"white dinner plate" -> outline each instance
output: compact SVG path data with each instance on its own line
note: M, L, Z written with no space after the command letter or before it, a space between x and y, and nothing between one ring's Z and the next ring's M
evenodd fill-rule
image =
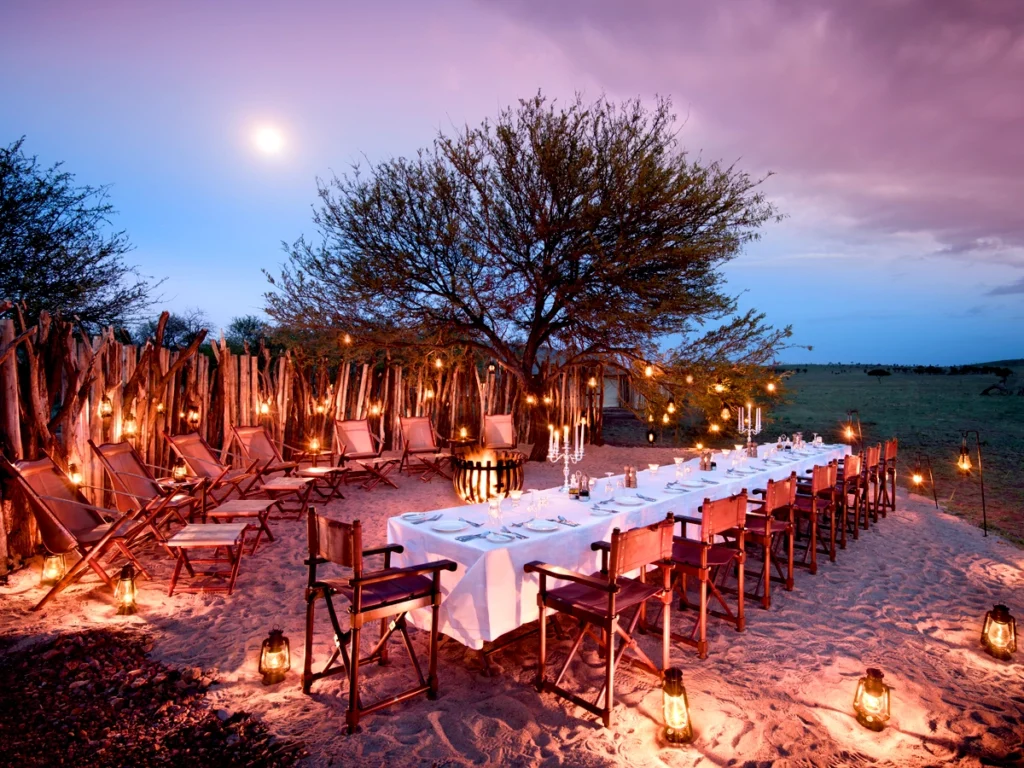
M614 499L615 504L622 506L640 506L646 503L644 500L636 496L616 496Z
M492 543L508 543L513 541L514 537L510 535L498 532L487 533L486 540Z
M400 515L402 519L408 521L415 521L422 520L427 514L420 512L412 512Z
M535 519L525 523L524 527L535 532L551 532L559 529L559 525L554 522L546 520Z
M464 530L469 527L466 523L456 520L441 520L431 525L431 529L438 532L447 533L452 533Z

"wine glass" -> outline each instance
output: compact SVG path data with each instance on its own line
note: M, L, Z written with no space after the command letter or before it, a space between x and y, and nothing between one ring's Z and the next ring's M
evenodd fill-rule
M513 509L516 510L519 508L523 491L516 489L508 491L508 495L511 500Z

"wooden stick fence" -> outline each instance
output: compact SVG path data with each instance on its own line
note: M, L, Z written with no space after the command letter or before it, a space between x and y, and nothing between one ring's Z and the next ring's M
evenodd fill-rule
M203 348L197 343L182 351L170 350L149 342L142 348L117 342L110 331L92 339L73 335L68 324L63 354L92 379L78 383L82 394L78 412L53 433L47 445L38 423L48 406L42 405L35 423L24 414L32 412L28 357L43 340L39 334L18 342L29 349L6 355L0 366L0 448L10 460L38 458L46 452L62 465L76 464L87 486L107 488L107 480L87 444L130 440L151 466L169 469L173 459L163 433L190 432L189 411L198 411L198 431L231 463L237 460L230 427L263 424L287 454L289 447L305 447L314 436L324 445L334 444L333 420L368 418L389 450L402 450L399 416L430 416L441 435L455 435L464 426L471 436L482 435L485 414L513 413L521 440L529 441L533 408L526 403L519 381L502 368L468 356L454 359L439 369L430 359L406 366L381 353L344 359L339 363L310 362L290 353L234 354L222 339ZM38 543L33 516L8 479L0 487L0 574L5 573L9 562L31 555ZM601 393L588 393L585 372L569 369L551 384L549 413L565 424L587 417L592 437L601 435ZM70 397L68 375L55 368L40 372L40 378L55 386L46 403L63 404ZM0 318L0 351L8 347L20 336L12 318ZM111 413L101 416L100 405L109 399ZM106 501L99 492L92 494L95 504Z

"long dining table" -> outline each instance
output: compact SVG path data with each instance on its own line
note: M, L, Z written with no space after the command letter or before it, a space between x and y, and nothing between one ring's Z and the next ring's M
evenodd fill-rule
M613 529L624 530L656 522L670 513L693 516L704 501L764 487L769 479L779 479L843 457L851 451L848 445L808 445L798 450L774 450L774 444L759 445L757 458L737 459L737 451L726 457L716 451L717 469L701 472L698 459L637 472L637 489L616 487L624 475L598 476L589 500L575 500L556 489L526 492L516 506L507 498L502 504L502 525L490 524L487 504L464 505L431 512L395 516L388 520L388 543L401 544L405 550L395 558L395 565L409 565L448 558L458 564L456 571L441 573L443 600L440 610L440 632L474 650L538 619L537 576L524 574L525 563L540 561L589 574L599 569L599 556L590 546L593 542L610 540ZM425 609L410 614L410 623L423 629L429 627L430 612ZM502 532L503 525L512 535L486 537L482 534ZM687 536L699 535L699 527L687 525Z

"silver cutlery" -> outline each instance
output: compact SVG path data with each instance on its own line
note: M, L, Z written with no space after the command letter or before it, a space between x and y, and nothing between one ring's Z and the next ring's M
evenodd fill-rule
M641 499L650 502L656 502L656 499L649 497L644 496L638 493L637 492L636 496Z
M519 528L522 527L528 523L535 519L536 518L531 518L530 520L526 520L518 523L513 523L512 522L511 527L515 528Z
M578 527L579 523L567 520L564 516L559 515L556 519L547 519L551 522L561 523L562 524L571 527Z
M475 539L484 538L489 534L487 533L478 533L476 534L472 534L455 537L458 542L467 542Z
M472 526L477 528L482 527L483 523L471 521L467 519L459 517L458 520Z
M421 520L411 522L412 525L420 525L429 522L433 522L441 518L444 514L437 514L433 516L421 519Z
M528 539L529 537L520 533L511 530L506 526L502 526L502 532L515 537L519 539L524 540Z

